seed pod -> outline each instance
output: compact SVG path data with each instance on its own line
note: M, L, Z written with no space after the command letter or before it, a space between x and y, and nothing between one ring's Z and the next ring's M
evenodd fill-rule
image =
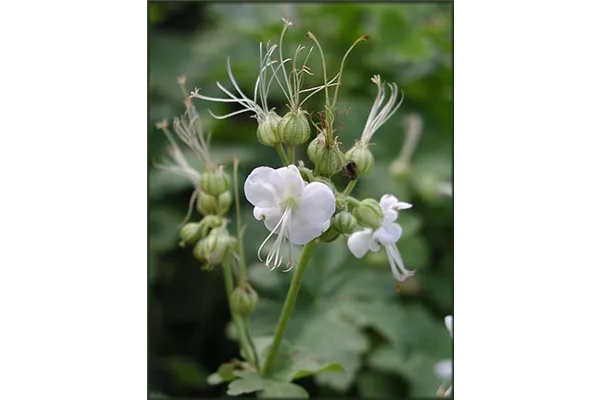
M367 145L363 144L362 142L358 141L351 149L346 152L345 157L347 161L351 161L355 163L357 172L359 176L364 175L369 172L374 164L374 158Z
M301 110L294 110L288 112L279 122L277 131L282 143L291 146L302 144L309 140L310 136L310 125L305 112Z
M267 115L266 119L261 122L259 122L257 130L257 137L260 143L267 146L274 146L280 142L280 139L278 133L278 125L282 118L274 111L272 110Z
M354 215L360 225L374 229L378 229L383 221L383 212L379 204L376 200L372 199L365 199L360 202L358 206L354 210Z

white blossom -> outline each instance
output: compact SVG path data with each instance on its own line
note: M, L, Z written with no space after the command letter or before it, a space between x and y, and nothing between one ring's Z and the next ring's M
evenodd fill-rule
M375 230L370 228L366 228L351 235L348 240L348 247L351 253L357 258L361 258L369 251L377 252L382 245L386 252L392 273L397 281L403 281L415 273L406 269L396 245L402 234L402 229L399 224L394 223L398 216L398 210L412 208L411 204L404 202L400 202L394 195L386 194L381 197L379 204L383 212L384 217L380 227Z
M263 220L266 227L271 232L261 245L258 251L259 259L262 248L273 235L278 235L265 260L266 265L274 269L281 265L283 258L283 249L286 243L289 245L290 260L287 267L292 266L293 245L304 245L319 236L329 228L331 218L335 211L335 198L332 190L325 184L318 182L304 183L297 166L291 165L286 167L275 169L268 167L259 167L254 169L245 181L244 190L247 199L254 207L254 217L258 220Z

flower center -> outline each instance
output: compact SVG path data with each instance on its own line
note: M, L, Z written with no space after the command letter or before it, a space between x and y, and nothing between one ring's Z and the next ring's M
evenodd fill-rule
M298 202L296 198L294 197L289 197L283 201L281 205L284 206L281 208L293 210L297 208L298 208Z

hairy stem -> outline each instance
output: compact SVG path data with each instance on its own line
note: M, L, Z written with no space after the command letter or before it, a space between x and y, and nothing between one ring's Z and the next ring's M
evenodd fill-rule
M307 267L315 241L313 240L304 246L299 262L295 269L294 273L283 308L281 312L279 320L275 330L273 342L262 370L263 376L267 376L275 360L284 335L287 323L292 312L300 289L302 279Z
M284 166L290 165L289 164L288 159L281 143L279 143L275 145L275 148L278 154L281 159Z
M239 271L239 282L245 282L247 278L246 265L244 252L243 237L243 233L241 217L241 211L239 189L238 171L239 167L239 159L234 159L234 193L236 209L237 237L238 235Z
M230 256L226 256L223 262L222 268L223 270L227 297L231 315L234 323L242 350L247 356L251 358L251 362L258 368L258 359L252 359L253 355L257 352L253 348L249 338L246 334L241 317L233 312L231 303L231 299L234 288L234 282L230 259Z

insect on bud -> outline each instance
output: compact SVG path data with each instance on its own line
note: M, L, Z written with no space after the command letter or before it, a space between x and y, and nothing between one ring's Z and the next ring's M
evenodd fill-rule
M383 212L379 204L376 200L372 199L365 199L360 202L358 206L354 210L354 215L360 225L374 229L378 229L383 221Z
M280 139L278 133L278 125L282 118L274 111L270 111L265 120L259 122L257 130L257 137L260 143L267 146L274 146L280 142Z
M358 141L351 149L346 152L345 156L347 160L355 163L358 174L360 176L368 173L374 164L374 158L372 154L368 148L368 145Z
M339 148L338 143L335 142L328 146L325 136L321 132L309 145L307 151L308 156L315 166L315 173L318 175L327 176L331 176L342 170L342 169L346 163L344 155Z
M181 240L184 244L192 245L202 238L202 230L201 223L186 223L182 228L179 235Z
M206 193L200 190L196 202L196 208L201 214L206 216L211 215L216 215L218 210L217 209L217 198L214 196Z
M208 171L201 174L200 179L200 189L205 192L216 197L227 190L230 184L230 177L225 172L222 166L219 166L216 170L212 171Z
M237 286L234 290L231 296L231 306L233 313L235 313L244 316L250 315L256 308L258 301L258 295L255 290L251 287L249 283L246 283L242 286Z
M282 143L291 146L302 144L309 140L310 136L310 125L305 112L301 110L289 111L279 122L278 127L278 132Z
M337 239L340 235L340 234L333 226L329 226L331 227L326 231L319 237L319 241L322 242L326 243L331 242Z
M333 219L333 227L339 232L343 234L347 235L351 234L354 230L357 224L357 220L350 212L346 211L342 211L336 215Z

